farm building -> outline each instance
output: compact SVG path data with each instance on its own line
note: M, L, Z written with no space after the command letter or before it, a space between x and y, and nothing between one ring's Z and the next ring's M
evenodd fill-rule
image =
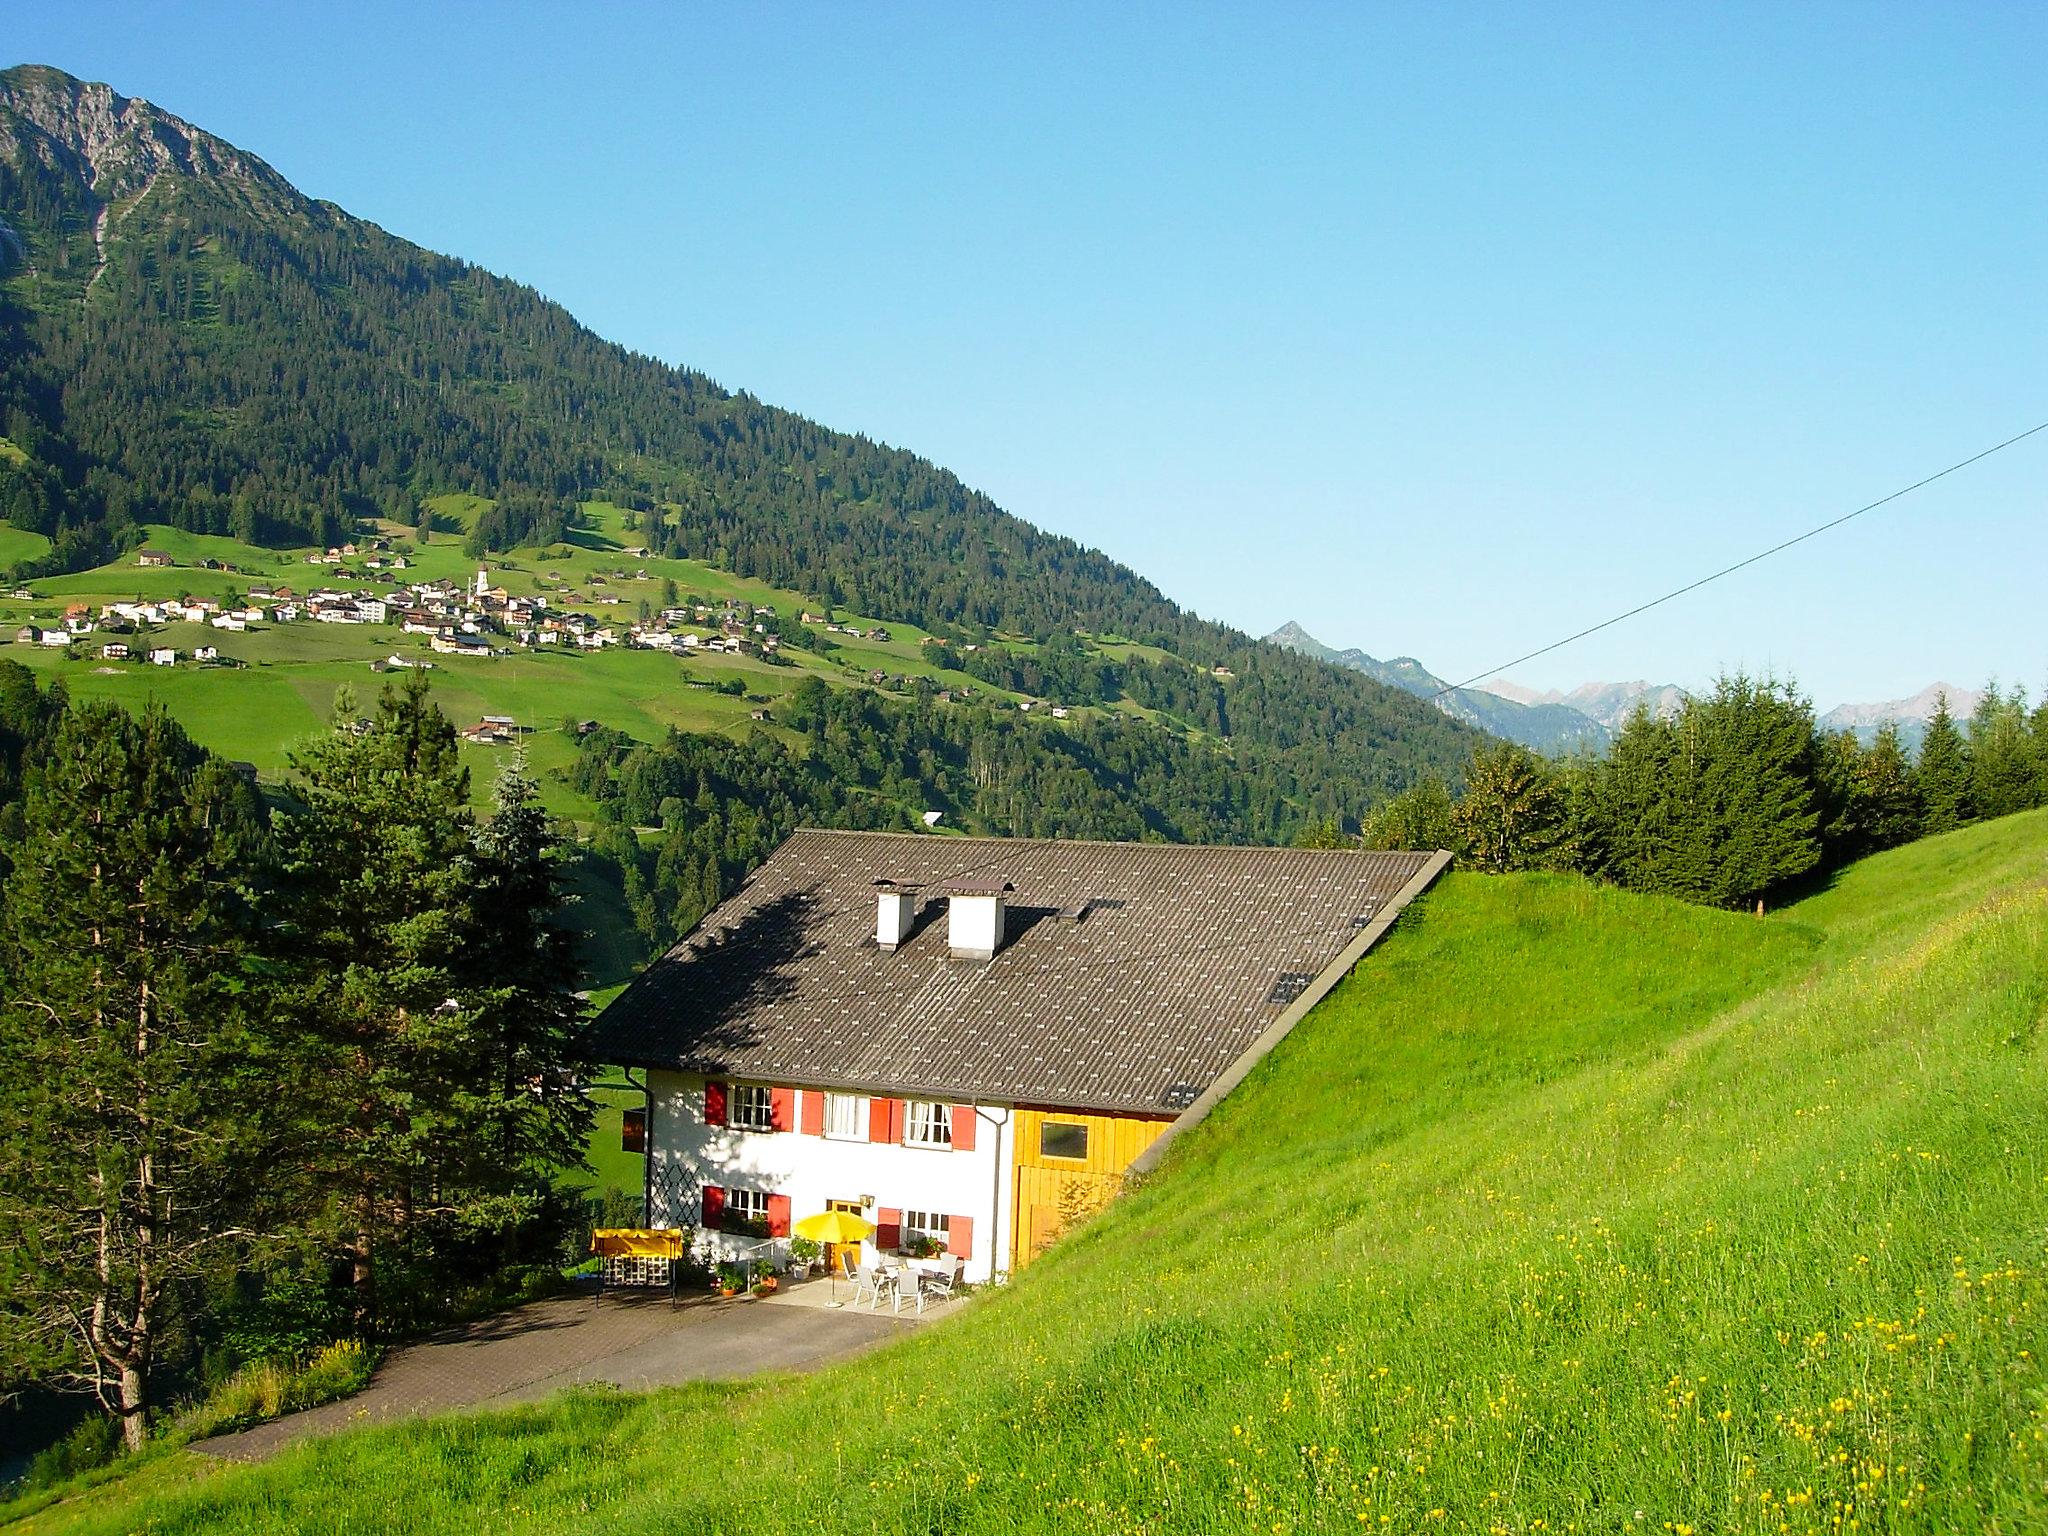
M1134 1160L1180 1120L1196 1120L1366 952L1406 902L1436 878L1448 856L799 831L739 889L619 996L593 1024L588 1054L644 1077L648 1224L696 1228L702 1254L720 1258L788 1235L792 1221L830 1209L854 1209L876 1225L874 1248L940 1243L980 1281L1025 1265L1073 1215L1109 1198Z

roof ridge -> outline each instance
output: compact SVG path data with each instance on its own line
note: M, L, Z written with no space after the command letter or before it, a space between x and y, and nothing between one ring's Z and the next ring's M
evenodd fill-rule
M1005 836L997 834L944 835L901 829L869 829L804 826L794 829L788 837L816 834L840 838L871 838L926 842L938 845L990 844L1010 846L1114 848L1124 850L1150 850L1224 854L1281 854L1354 857L1382 855L1402 857L1428 856L1442 850L1420 849L1306 848L1267 844L1228 844L1116 839Z

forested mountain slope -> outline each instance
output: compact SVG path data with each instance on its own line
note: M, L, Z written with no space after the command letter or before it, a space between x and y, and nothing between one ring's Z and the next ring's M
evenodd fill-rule
M1431 770L1455 774L1475 736L1399 690L1285 652L1184 612L1125 566L1013 517L926 459L818 425L599 338L529 288L417 247L297 191L258 159L154 107L45 67L0 72L0 433L24 456L0 453L0 509L16 527L52 537L47 571L100 564L148 523L274 545L334 542L364 516L416 522L423 497L458 491L492 498L481 535L496 549L559 538L582 499L600 497L636 508L648 547L941 632L1010 637L1118 636L1171 652L1170 663L1127 661L1111 686L1195 729L1264 754L1283 788L1338 779L1364 804Z

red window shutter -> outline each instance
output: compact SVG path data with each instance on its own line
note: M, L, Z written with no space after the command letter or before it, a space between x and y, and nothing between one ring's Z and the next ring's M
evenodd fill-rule
M772 1130L782 1132L793 1131L795 1124L794 1089L779 1086L771 1088L770 1122Z
M727 1084L721 1081L707 1080L705 1087L705 1100L704 1119L707 1126L725 1126L727 1122Z
M767 1201L767 1217L769 1236L778 1238L789 1237L791 1221L791 1198L785 1195L769 1194Z
M806 1091L802 1097L800 1111L800 1127L803 1134L822 1137L824 1129L824 1095L816 1091Z
M644 1153L646 1145L646 1110L643 1106L623 1109L621 1127L621 1151L627 1153Z
M877 1228L874 1239L876 1246L883 1251L898 1249L902 1243L902 1210L883 1207L877 1211Z
M902 1106L899 1100L878 1097L870 1100L870 1141L877 1143L896 1143L902 1140Z
M955 1151L974 1151L978 1115L971 1105L955 1105L951 1113L951 1145Z
M973 1219L967 1216L950 1215L948 1227L948 1251L951 1256L964 1260L972 1258Z
M721 1231L725 1203L725 1191L722 1187L706 1185L702 1193L702 1229L706 1231Z

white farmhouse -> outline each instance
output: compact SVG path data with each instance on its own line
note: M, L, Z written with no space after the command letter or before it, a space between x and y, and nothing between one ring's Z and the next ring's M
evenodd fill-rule
M857 1211L878 1227L869 1250L939 1245L963 1261L970 1282L1013 1272L1054 1238L1069 1215L1113 1197L1133 1163L1177 1126L1191 1124L1343 976L1449 860L1443 854L1219 848L801 831L606 1009L592 1029L591 1055L645 1075L648 1224L693 1228L705 1257L728 1257L788 1238L792 1222L832 1208Z

